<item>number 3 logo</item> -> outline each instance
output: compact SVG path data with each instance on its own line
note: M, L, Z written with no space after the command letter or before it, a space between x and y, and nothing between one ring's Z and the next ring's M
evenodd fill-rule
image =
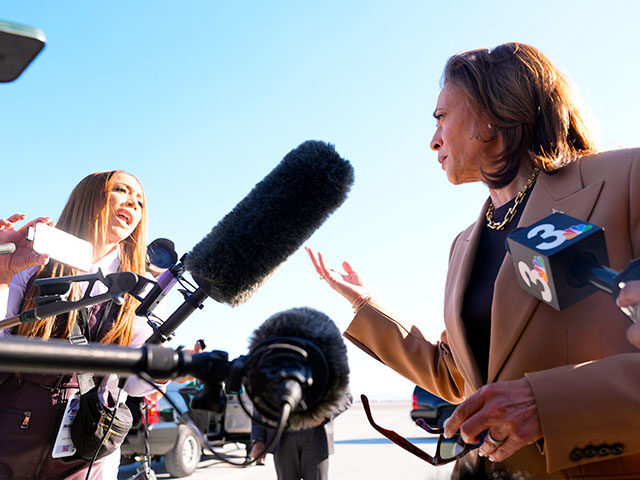
M553 239L553 240L540 243L535 248L542 250L550 250L564 243L567 239L564 234L564 230L556 230L554 226L550 224L542 224L530 230L527 234L527 238L531 239L539 235L543 239Z
M552 294L547 279L548 278L541 258L537 256L533 259L534 268L532 269L523 261L518 262L518 270L525 284L530 287L533 284L538 284L542 287L541 296L542 300L546 302L551 302L552 298Z

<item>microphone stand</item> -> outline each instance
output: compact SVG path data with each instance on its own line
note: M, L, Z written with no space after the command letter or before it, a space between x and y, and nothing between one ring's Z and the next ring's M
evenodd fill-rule
M134 375L139 375L153 384L152 379L173 379L189 375L202 380L205 385L197 398L198 407L220 412L225 407L220 403L223 382L239 392L245 379L248 357L242 356L228 362L228 354L220 350L192 355L189 351L175 350L160 346L196 309L203 307L202 302L209 296L201 287L192 292L183 291L185 300L165 322L159 326L151 322L154 332L140 349L106 344L71 345L65 340L51 339L45 342L34 339L0 338L0 371L14 372L69 373L84 371L105 375L115 373L123 377ZM18 316L0 321L0 330L25 322L69 312L74 309L97 304L112 298L121 304L123 293L129 293L139 300L144 301L138 295L145 284L154 282L129 272L107 275L113 279L108 283L100 270L96 274L35 280L47 285L69 284L74 281L90 281L88 293L96 279L109 286L109 292L91 298L87 292L84 299L74 302L62 301L60 294L43 296L50 301ZM284 398L275 435L265 450L265 454L276 444L285 428L290 414L301 400L302 387L290 379L286 384L298 394ZM207 439L189 418L174 405L183 420L212 452L222 460L235 466L248 466L257 459L238 464L231 461L213 450ZM126 383L121 378L120 387Z
M197 288L194 292L184 292L185 299L183 303L160 325L150 322L154 332L145 342L145 344L158 344L163 343L168 340L173 333L195 310L203 307L202 303L208 296L206 292L201 288Z
M97 273L64 277L37 279L34 283L45 294L34 298L36 306L17 315L0 321L0 330L14 327L22 323L27 323L46 318L68 313L74 310L99 304L111 299L118 304L122 304L124 292L136 296L144 286L153 281L129 272L122 272L109 274L105 277L100 269ZM90 282L82 299L75 301L62 300L62 296L68 293L72 282ZM103 283L108 289L107 293L91 296L90 293L96 281ZM47 294L47 292L57 292L54 294Z
M157 282L130 272L121 272L109 274L105 277L100 269L96 273L72 276L38 279L34 283L45 294L34 298L36 306L15 316L0 320L0 330L11 328L20 324L68 313L74 310L99 304L111 299L120 305L123 301L123 294L128 293L145 304L146 297L153 297L154 291L148 293L144 298L139 297L141 291L147 284L154 284L154 289L159 289ZM208 296L205 290L198 288L194 292L183 291L184 301L169 318L160 325L149 322L155 332L144 342L150 344L160 344L168 340L175 331L195 310L203 307L203 302ZM62 300L62 296L68 293L71 284L77 282L89 282L84 297L77 301ZM96 280L108 287L108 292L91 297L90 293ZM176 272L177 278L181 278L184 268L178 268ZM56 294L47 294L54 291Z
M67 340L51 339L44 341L28 338L5 338L0 341L0 371L14 372L73 373L79 371L88 371L100 375L113 373L130 376L143 372L155 378L169 379L190 375L206 379L210 373L226 373L224 368L213 368L211 364L216 362L209 353L204 353L193 356L188 351L177 351L157 345L148 345L138 348L125 347L108 344L72 345Z

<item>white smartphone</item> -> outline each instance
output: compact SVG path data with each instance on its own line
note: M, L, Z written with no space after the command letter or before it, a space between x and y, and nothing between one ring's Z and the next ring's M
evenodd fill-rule
M49 255L53 259L57 261L84 271L89 271L92 265L93 247L91 243L72 235L43 223L36 223L34 227L30 227L28 234L28 239L33 241L33 249L36 253Z

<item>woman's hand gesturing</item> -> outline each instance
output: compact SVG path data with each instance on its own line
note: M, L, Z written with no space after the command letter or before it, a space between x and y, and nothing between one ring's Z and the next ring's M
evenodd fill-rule
M346 261L341 264L345 273L338 272L333 269L328 269L325 265L321 252L315 252L306 246L305 249L309 255L312 263L321 279L325 280L331 287L339 293L353 305L359 300L363 300L369 297L369 293L361 277Z

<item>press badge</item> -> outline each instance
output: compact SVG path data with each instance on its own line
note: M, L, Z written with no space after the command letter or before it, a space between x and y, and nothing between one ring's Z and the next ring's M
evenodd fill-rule
M80 394L78 392L68 400L63 417L52 452L52 457L57 458L71 456L76 453L76 448L71 438L71 426L77 414L80 403Z

